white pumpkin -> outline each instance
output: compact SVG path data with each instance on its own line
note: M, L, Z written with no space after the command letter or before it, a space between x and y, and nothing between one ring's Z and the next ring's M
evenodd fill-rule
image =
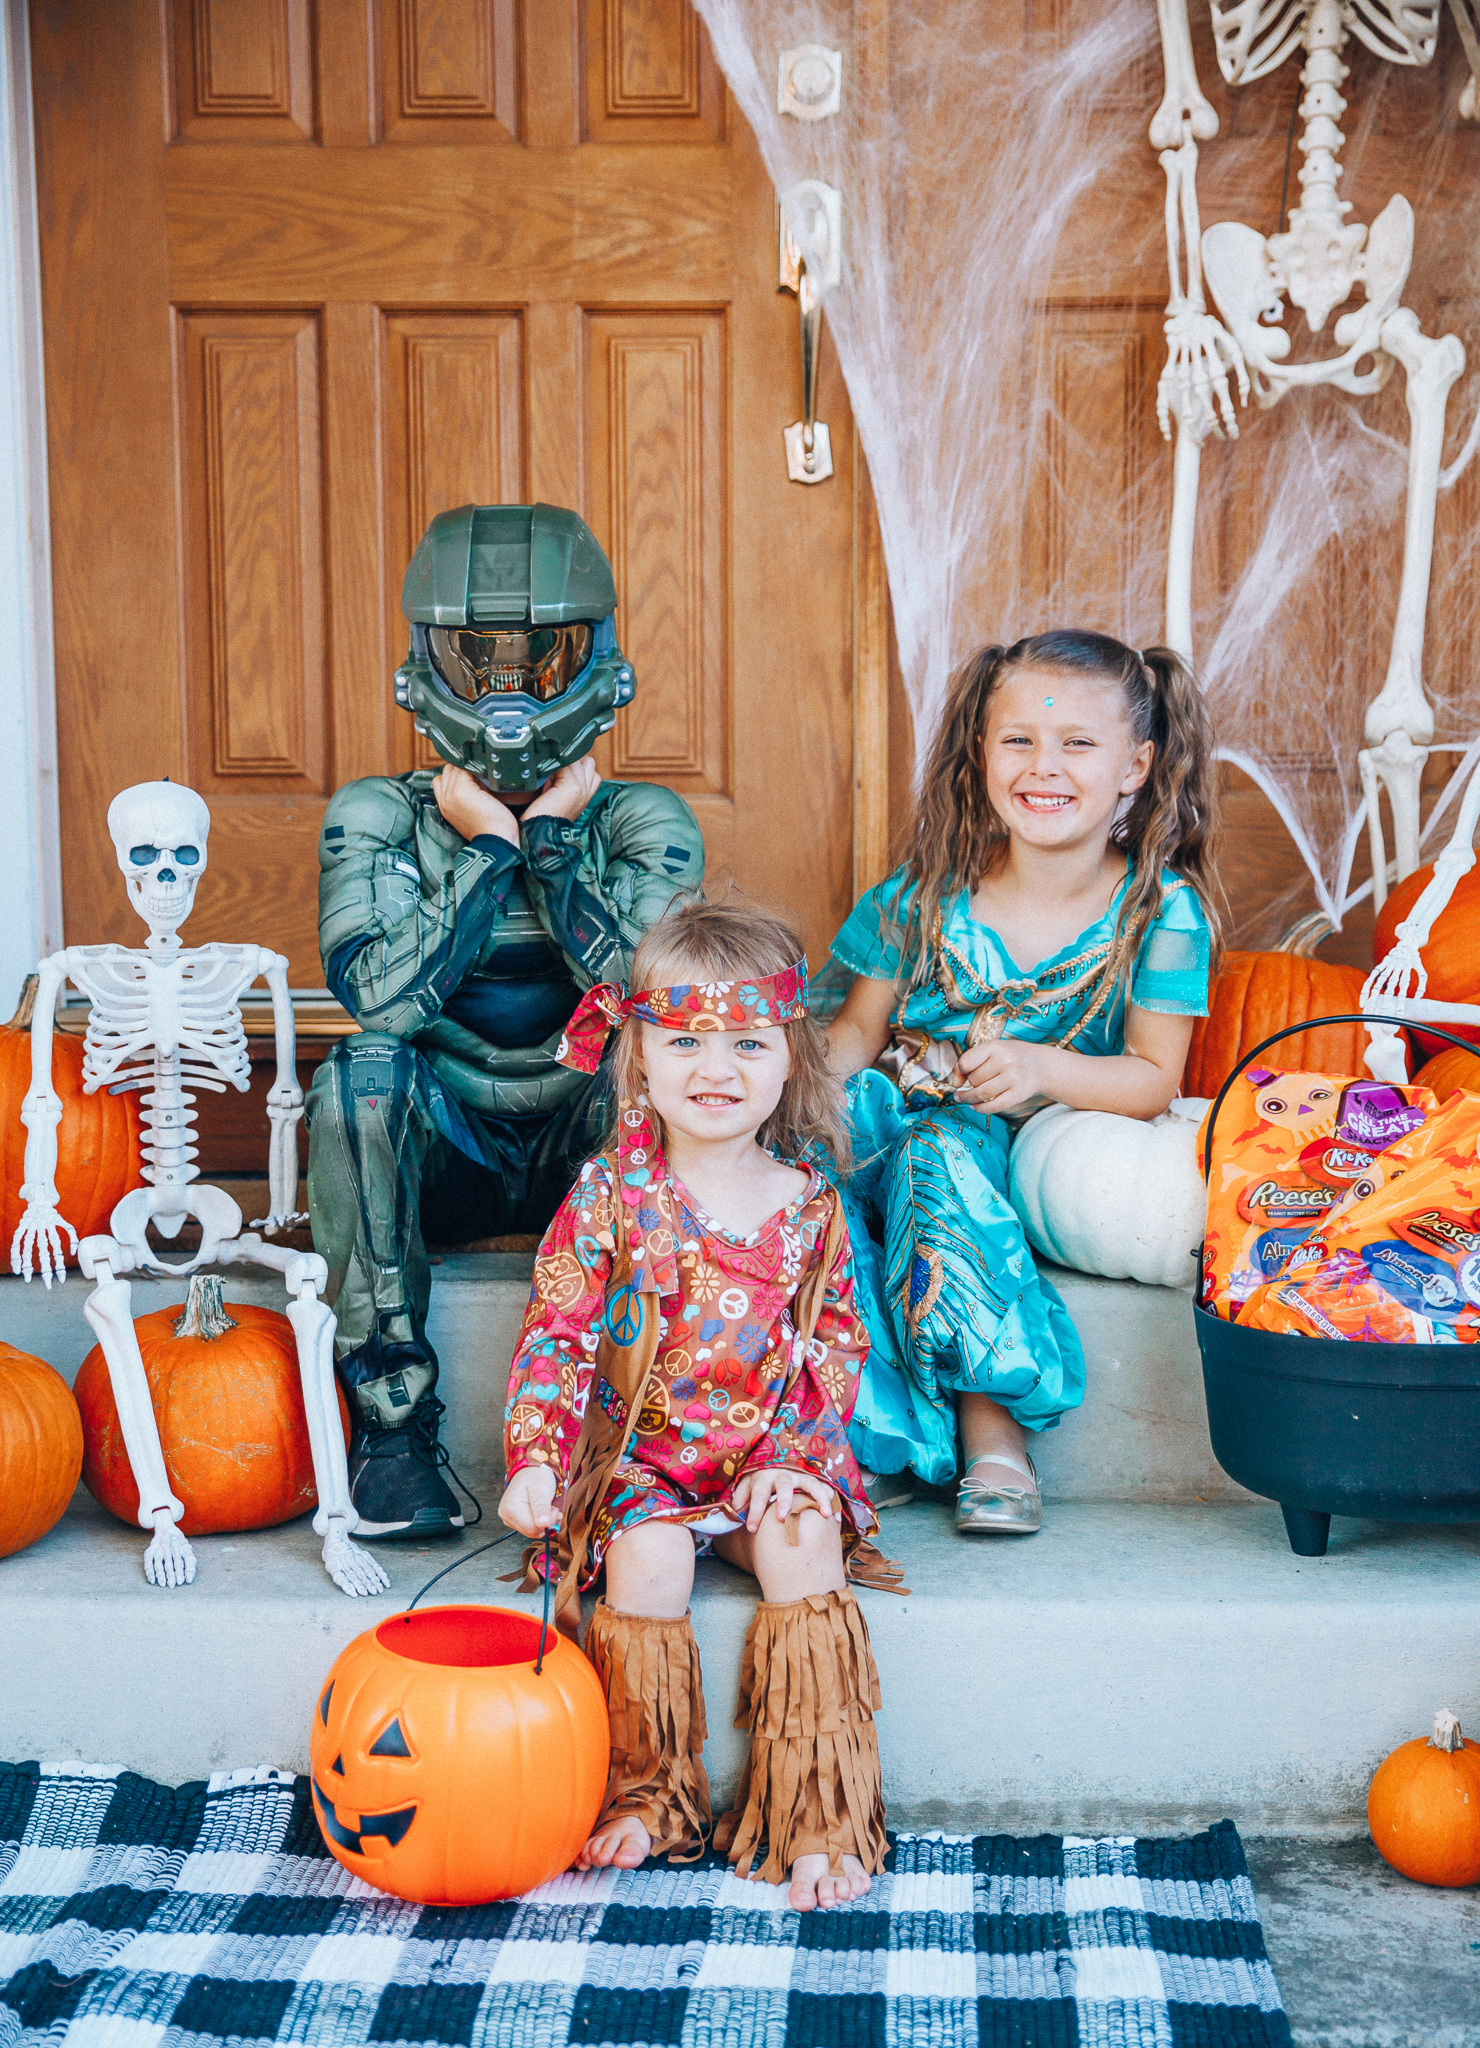
M1199 1274L1198 1252L1204 1233L1207 1196L1196 1156L1196 1132L1209 1104L1203 1099L1179 1099L1161 1116L1150 1122L1053 1104L1032 1117L1013 1142L1010 1154L1010 1196L1033 1249L1056 1263L1083 1272L1170 1287L1191 1287Z

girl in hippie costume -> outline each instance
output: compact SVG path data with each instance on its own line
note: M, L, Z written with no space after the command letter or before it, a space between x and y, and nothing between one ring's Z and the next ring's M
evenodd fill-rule
M609 1697L613 1755L606 1804L579 1865L635 1867L650 1853L697 1856L711 1827L701 1670L688 1610L697 1548L711 1550L759 1579L762 1597L745 1643L738 1726L750 1726L751 1750L735 1808L713 1835L742 1875L789 1884L799 1910L861 1896L886 1851L874 1711L881 1701L868 1630L849 1581L896 1586L899 1575L865 1539L876 1523L845 1433L869 1342L854 1305L851 1251L839 1196L817 1167L795 1163L823 1150L848 1158L841 1096L807 1009L805 959L784 922L737 906L692 904L649 928L633 958L634 995L608 984L589 991L569 1023L561 1059L594 1072L613 1029L615 1123L606 1152L588 1163L543 1240L508 1391L504 1521L531 1538L560 1530L559 1622L574 1635L581 1591L606 1574L585 1644Z
M1209 858L1215 799L1213 748L1202 698L1185 664L1165 647L1138 652L1099 632L1058 631L979 651L955 677L922 782L908 859L858 904L833 941L832 956L855 977L828 1034L834 1068L848 1083L854 1148L863 1161L845 1194L872 1354L850 1433L861 1460L881 1475L912 1469L935 1485L956 1477L958 1431L963 1455L955 1521L964 1534L1024 1534L1041 1526L1041 1500L1026 1436L1053 1426L1084 1397L1083 1350L1058 1293L1038 1275L1008 1194L1008 1145L1024 1118L1051 1101L1150 1120L1177 1096L1194 1017L1204 1013L1216 924Z

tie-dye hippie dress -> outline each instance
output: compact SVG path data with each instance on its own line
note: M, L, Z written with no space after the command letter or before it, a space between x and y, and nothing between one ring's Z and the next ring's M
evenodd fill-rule
M582 1588L590 1585L614 1536L648 1518L687 1524L704 1550L710 1537L738 1529L744 1517L730 1504L739 1479L777 1465L812 1474L837 1489L844 1503L845 1550L875 1524L846 1432L869 1342L854 1305L851 1249L842 1239L811 1345L795 1373L791 1302L824 1241L836 1191L814 1169L802 1194L744 1239L721 1228L670 1175L646 1111L631 1107L625 1113L616 1164L629 1204L628 1239L634 1265L650 1276L661 1305L660 1347L629 1447L593 1520ZM529 1464L548 1463L564 1478L579 1436L613 1256L615 1188L607 1159L588 1161L538 1249L530 1301L511 1370L505 1422L506 1465L510 1477Z
M908 1082L918 1066L904 1073L905 1093L881 1070L866 1070L848 1084L856 1168L843 1193L856 1264L855 1289L872 1348L848 1434L862 1463L882 1472L912 1468L931 1484L949 1482L957 1468L954 1394L978 1390L1004 1405L1028 1431L1048 1429L1084 1398L1084 1364L1079 1338L1055 1288L1038 1273L1008 1194L1009 1123L958 1103L942 1104ZM1132 870L1130 863L1102 918L1025 974L993 930L970 914L970 890L942 904L930 983L906 995L890 1018L892 1029L962 1046L1005 1036L1105 1056L1124 1052L1127 998L1147 1011L1190 1016L1206 1014L1211 934L1194 888L1169 870L1162 873L1163 905L1140 942L1128 976L1109 989L1100 981ZM900 947L913 889L900 870L862 897L832 942L831 955L847 971L883 980L907 981Z

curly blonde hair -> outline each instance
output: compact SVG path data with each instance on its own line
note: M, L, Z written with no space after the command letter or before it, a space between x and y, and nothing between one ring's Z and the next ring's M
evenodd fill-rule
M803 959L804 945L793 927L781 916L734 896L719 902L693 901L671 910L644 933L633 955L630 984L634 992L701 981L736 981L770 977ZM802 1160L820 1149L845 1173L851 1168L851 1149L842 1086L829 1067L822 1031L809 1015L784 1024L792 1063L778 1104L757 1133L757 1142L784 1161ZM628 1017L616 1038L611 1074L612 1114L606 1149L614 1150L621 1104L645 1093L646 1081L641 1058L640 1019Z

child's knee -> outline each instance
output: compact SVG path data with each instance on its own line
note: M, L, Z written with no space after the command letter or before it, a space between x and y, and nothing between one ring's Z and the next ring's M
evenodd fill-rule
M632 1616L677 1617L687 1609L694 1572L694 1541L685 1525L659 1520L643 1521L618 1534L607 1548L605 1560L608 1604Z

